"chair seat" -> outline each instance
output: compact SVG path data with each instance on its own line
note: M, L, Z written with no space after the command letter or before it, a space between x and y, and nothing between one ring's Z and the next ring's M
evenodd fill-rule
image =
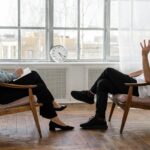
M20 99L17 99L16 101L6 104L2 104L4 105L0 104L0 109L4 109L11 108L15 107L20 106L28 105L29 103L29 97L27 96ZM35 95L34 98L34 99L36 103L36 99L37 99Z
M141 108L145 107L143 108L149 109L150 107L150 97L142 98L136 96L132 96L132 100L131 107ZM125 94L114 94L116 95L111 96L113 95L109 96L109 97L111 100L118 104L123 105L124 105L127 100L127 96L129 95Z

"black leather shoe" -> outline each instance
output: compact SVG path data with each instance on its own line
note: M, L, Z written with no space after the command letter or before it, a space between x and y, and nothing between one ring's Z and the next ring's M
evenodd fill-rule
M94 102L94 95L89 92L91 91L72 91L71 93L72 97L80 101L85 102L89 104L93 104Z
M73 130L75 128L71 126L62 126L55 123L51 121L50 120L49 127L50 132L51 131L55 131L56 128L60 128L59 129L67 131L68 130Z
M91 118L88 122L81 124L80 123L80 127L82 127L84 129L97 129L106 130L108 127L106 121L98 118L94 116L94 117Z
M57 108L53 108L57 111L61 111L63 110L68 106L65 105L61 105L61 107Z

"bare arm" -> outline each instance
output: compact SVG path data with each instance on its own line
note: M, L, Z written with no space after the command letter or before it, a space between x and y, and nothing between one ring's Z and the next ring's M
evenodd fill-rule
M138 71L130 73L131 74L127 74L131 77L136 77L142 74L143 72L143 70L138 70Z
M146 82L150 83L150 68L148 59L148 55L150 51L150 41L149 39L147 46L145 41L144 39L143 45L141 42L140 44L142 48L142 57L143 69L145 80Z

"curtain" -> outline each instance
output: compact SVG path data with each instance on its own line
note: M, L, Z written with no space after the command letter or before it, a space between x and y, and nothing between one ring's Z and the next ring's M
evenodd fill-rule
M143 42L144 38L146 40L150 39L150 0L119 0L119 47L120 63L120 67L121 71L125 73L132 72L137 70L142 69L142 65L141 52L140 42Z

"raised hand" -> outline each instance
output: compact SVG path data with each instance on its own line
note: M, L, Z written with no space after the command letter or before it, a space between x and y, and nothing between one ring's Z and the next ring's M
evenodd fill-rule
M147 45L145 40L144 39L143 43L140 43L142 50L142 55L143 55L147 56L150 51L150 40L148 40L148 44Z

